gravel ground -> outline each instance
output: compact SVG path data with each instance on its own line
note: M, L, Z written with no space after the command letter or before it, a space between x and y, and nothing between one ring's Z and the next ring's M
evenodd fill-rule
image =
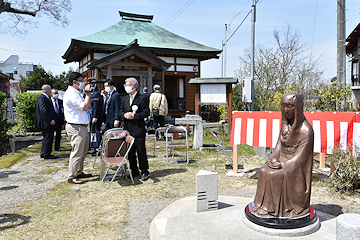
M16 207L27 204L39 198L48 190L56 186L59 181L65 181L68 171L67 162L68 164L68 156L62 155L61 152L52 152L61 157L54 160L45 160L40 157L38 152L30 155L25 159L7 169L0 169L0 213L4 214L4 213L8 214L13 212Z

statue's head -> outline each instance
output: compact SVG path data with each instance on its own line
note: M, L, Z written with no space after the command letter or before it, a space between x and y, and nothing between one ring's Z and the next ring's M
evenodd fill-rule
M303 99L301 95L299 93L291 92L292 93L287 93L282 96L281 101L282 121L286 121L288 123L292 123L294 128L295 127L296 127L303 122L304 118L303 107Z

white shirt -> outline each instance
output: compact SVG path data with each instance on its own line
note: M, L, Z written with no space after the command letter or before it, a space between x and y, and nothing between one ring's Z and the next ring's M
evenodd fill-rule
M63 99L63 103L65 120L69 123L78 124L88 124L89 122L89 117L87 111L83 111L84 105L84 99L80 92L76 89L71 86L68 86L68 88L65 93Z

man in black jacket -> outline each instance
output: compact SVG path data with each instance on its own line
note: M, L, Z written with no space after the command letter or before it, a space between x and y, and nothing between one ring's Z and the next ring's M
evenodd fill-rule
M55 111L50 98L51 94L51 87L46 84L42 86L42 94L37 98L36 105L36 109L34 123L35 127L41 129L43 137L42 146L40 156L45 159L55 159L58 157L51 154L52 150L52 146L54 135L54 131L57 127L58 123L57 122L57 115Z
M148 98L142 94L139 93L138 90L139 85L137 80L134 78L126 78L124 86L125 90L129 95L123 97L121 106L120 111L120 115L124 121L124 129L129 131L130 135L134 137L135 141L133 146L129 153L130 168L131 168L133 176L139 176L139 169L140 167L141 173L141 180L144 181L148 180L149 176L148 166L148 162L145 143L146 133L144 118L150 115L149 114ZM139 165L138 169L135 152L137 152Z
M114 82L113 80L109 80L103 85L105 86L105 90L107 93L104 109L105 115L105 119L104 124L106 125L105 130L107 130L113 128L118 128L120 125L119 113L121 102L121 98L119 93L115 90Z
M55 121L58 123L56 128L55 131L56 131L55 144L54 149L55 147L55 151L60 151L60 147L61 135L62 128L64 124L63 102L63 101L58 98L58 90L54 89L52 89L51 92L51 98L54 109L57 115L57 119Z

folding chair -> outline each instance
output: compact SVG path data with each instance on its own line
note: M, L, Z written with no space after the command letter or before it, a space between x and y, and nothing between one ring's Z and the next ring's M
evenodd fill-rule
M167 165L171 166L184 165L185 165L189 163L188 144L188 136L186 128L181 126L173 126L167 128L165 133L166 137L166 153ZM176 147L183 147L185 146L186 148L186 159L182 160L169 160L169 150L167 149L171 148L172 150L172 157L174 157L175 146ZM169 140L169 134L173 134L176 133L185 133L186 138L186 142L185 143L177 141L175 142L173 136L171 139L171 143ZM171 161L185 162L187 163L179 164L172 164L168 163Z
M97 151L93 164L93 169L100 169L96 167L95 166L95 165L97 161L98 156L100 156L102 152L103 147L103 143L106 136L107 136L108 139L116 139L116 135L123 131L128 135L129 135L128 131L124 130L121 128L114 128L107 130L103 135L101 139L99 150L100 151ZM102 172L103 174L103 171Z
M129 152L135 140L132 136L128 135L128 131L111 129L104 134L103 139L101 153L101 158L102 162L100 173L101 182L105 188L109 188L116 177L124 177L126 173L126 169L128 171L132 184L134 184L129 162L128 157ZM110 179L110 182L107 186L104 181Z
M155 136L154 151L154 155L156 158L157 152L157 143L160 142L164 142L162 143L166 142L166 138L165 140L161 139L157 139L157 136L156 138L157 134L161 135L160 134L162 131L165 135L165 133L168 127L158 127L155 131Z
M215 164L215 171L217 168L217 163L219 158L219 154L220 152L224 152L226 156L229 161L231 166L233 166L233 160L229 153L227 152L231 152L233 151L233 147L226 147L219 136L218 136L216 132L211 132L212 135L216 138L218 142L218 146L216 148L217 153L217 158Z

